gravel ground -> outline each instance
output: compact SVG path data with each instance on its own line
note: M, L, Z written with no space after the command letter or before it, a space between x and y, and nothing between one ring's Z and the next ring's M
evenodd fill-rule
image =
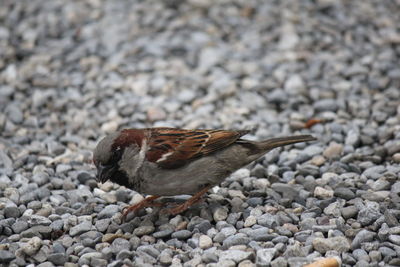
M318 1L208 0L122 1L102 0L49 1L39 0L23 1L3 0L0 9L0 261L3 266L161 266L289 266L300 266L321 257L338 256L344 266L400 266L400 1ZM249 138L259 139L300 133L318 136L318 142L297 145L273 151L250 166L235 173L201 203L179 216L159 215L158 210L147 209L124 223L120 218L122 208L141 200L144 196L112 183L96 184L91 157L93 148L102 136L119 128L149 126L255 129ZM307 129L304 124L311 117L324 120Z

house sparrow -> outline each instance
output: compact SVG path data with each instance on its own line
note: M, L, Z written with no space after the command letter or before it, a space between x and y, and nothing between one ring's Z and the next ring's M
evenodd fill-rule
M200 197L212 187L220 183L233 172L259 158L272 149L278 147L296 143L316 140L312 135L303 135L268 139L260 142L241 139L241 137L249 132L245 130L238 131L222 130L190 130L171 128L147 128L145 129L125 129L111 134L102 139L95 149L93 159L98 171L97 176L98 181L103 183L109 180L132 189L140 193L152 195L135 205L129 207L123 211L124 218L129 212L138 210L144 207L162 205L152 201L162 196L169 196L187 194L194 195L184 203L167 211L171 214L177 214L185 210L200 199Z

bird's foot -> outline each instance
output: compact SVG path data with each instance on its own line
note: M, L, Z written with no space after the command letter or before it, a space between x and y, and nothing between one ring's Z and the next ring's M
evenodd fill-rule
M176 215L186 210L191 206L195 204L200 201L202 196L212 187L210 186L208 186L206 187L194 195L185 202L172 208L167 209L163 210L163 212L171 215Z
M125 220L128 214L132 212L135 212L147 207L160 207L164 205L163 203L157 203L153 201L160 197L158 196L151 196L144 199L138 203L134 205L128 206L122 209L122 219Z

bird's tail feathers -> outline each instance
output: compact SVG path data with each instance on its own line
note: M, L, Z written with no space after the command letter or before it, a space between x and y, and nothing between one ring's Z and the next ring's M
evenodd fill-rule
M310 135L300 135L296 136L283 137L268 139L266 140L261 142L261 144L264 148L266 150L271 150L271 149L279 147L297 143L317 140L316 138Z

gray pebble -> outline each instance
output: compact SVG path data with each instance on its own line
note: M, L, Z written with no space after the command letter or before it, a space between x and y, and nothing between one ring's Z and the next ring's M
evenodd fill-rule
M146 226L141 226L135 229L134 232L135 235L140 236L147 235L153 233L155 229L154 226L150 226L144 225Z
M314 107L317 111L321 112L322 111L331 111L335 112L338 108L337 101L334 99L325 99L317 101L314 103Z
M389 241L397 245L400 245L400 235L389 235L388 240L389 238Z
M357 234L354 238L351 244L351 248L354 249L360 248L361 244L365 242L369 242L375 239L376 233L364 229L357 233Z
M350 248L350 244L346 237L340 236L336 237L328 238L315 238L312 242L314 249L321 253L325 253L328 251L333 250L343 252L348 252Z
M11 227L14 233L19 234L24 231L28 228L28 223L24 221L18 221L14 223Z
M20 215L20 211L18 207L14 206L8 206L4 208L4 216L7 218L18 218Z
M7 250L0 250L0 262L3 263L8 263L16 258L15 254Z
M271 263L277 252L275 248L268 248L264 249L257 250L256 261L257 266L270 266Z
M158 238L162 238L160 239L168 237L174 232L172 229L167 229L165 230L164 230L153 233L153 237Z
M245 234L239 233L231 236L228 236L223 242L223 246L224 248L228 248L235 245L247 245L250 241L249 236L248 238Z
M129 241L125 239L121 238L116 238L112 243L110 247L114 254L116 254L120 251L123 250L127 250L129 251L131 247L131 245Z
M81 234L90 231L92 227L92 225L90 221L85 221L75 226L70 229L69 234L72 236L80 235Z
M375 202L367 202L365 206L366 207L361 208L359 212L357 217L357 221L361 223L363 226L368 225L369 225L372 223L382 215L379 210L379 205Z
M98 219L110 218L115 215L118 211L119 210L119 206L117 205L107 205L105 208L100 211L98 215Z
M180 231L173 232L171 236L172 238L176 238L180 240L185 240L191 237L192 236L192 232L188 230L178 230Z
M247 252L239 250L231 249L232 250L227 250L222 252L220 255L219 261L220 260L231 260L235 262L236 263L238 263L248 259L251 259L253 255L251 252Z
M64 254L66 253L55 253L48 255L48 260L51 262L56 265L64 265L67 261L67 255Z
M354 198L355 198L355 193L350 189L346 187L339 187L334 189L334 196L345 199L346 200L350 200Z

